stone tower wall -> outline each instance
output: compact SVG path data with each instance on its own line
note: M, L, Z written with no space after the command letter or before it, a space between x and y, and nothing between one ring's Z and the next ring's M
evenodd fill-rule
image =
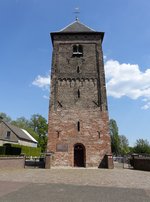
M88 35L84 34L80 35L76 34L70 35L59 35L55 34L53 41L53 55L51 77L51 93L49 114L48 151L54 152L53 161L53 166L74 166L74 145L79 143L85 146L85 167L97 166L96 167L100 166L105 155L106 154L111 152L110 145L110 139L108 125L107 99L106 98L105 80L102 49L101 46L101 38L99 34L95 35ZM73 45L80 44L83 48L83 56L79 57L73 57Z

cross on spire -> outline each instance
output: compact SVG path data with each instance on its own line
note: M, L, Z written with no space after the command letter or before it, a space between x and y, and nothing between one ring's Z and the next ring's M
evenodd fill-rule
M79 20L78 16L80 13L79 9L80 8L76 7L74 12L75 14L75 20L78 21Z

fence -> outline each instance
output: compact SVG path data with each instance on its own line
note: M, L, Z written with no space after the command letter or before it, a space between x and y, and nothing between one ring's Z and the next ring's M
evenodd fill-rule
M45 168L45 157L25 157L25 168Z
M119 157L113 157L114 162L114 166L117 168L121 168L132 169L141 170L150 171L150 155L148 154L129 154L127 155L126 155L122 157L121 156Z
M38 157L34 157L18 156L0 156L0 169L10 169L15 168L13 169L28 168L43 168L50 169L51 167L51 154L45 154L44 156Z

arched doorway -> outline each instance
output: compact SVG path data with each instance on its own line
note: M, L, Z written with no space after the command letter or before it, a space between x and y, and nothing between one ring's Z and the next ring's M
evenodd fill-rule
M85 167L85 148L83 144L78 143L74 145L74 166L77 167Z

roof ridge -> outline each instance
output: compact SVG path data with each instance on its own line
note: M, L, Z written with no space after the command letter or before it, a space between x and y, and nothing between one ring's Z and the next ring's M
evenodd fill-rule
M83 23L82 24L79 20L75 20L77 21L74 21L65 27L60 30L59 32L95 32L95 30L91 28Z
M32 140L37 143L38 143L36 139L26 130L21 128L22 131Z
M10 123L8 123L4 121L2 121L16 136L20 139L29 140L27 141L35 142L31 139L33 138L28 137L30 136L26 134L21 128ZM16 130L17 130L24 133L26 136L27 137L22 137L21 135L17 134Z
M13 129L12 127L17 127L15 126L10 123L8 123L4 121L1 121L15 134L19 139L19 137Z
M77 23L78 22L82 25L88 28L93 31L97 31L93 29L83 23L81 23L78 19Z
M68 25L60 30L59 32L60 32L64 30L76 22L77 21L74 21Z

